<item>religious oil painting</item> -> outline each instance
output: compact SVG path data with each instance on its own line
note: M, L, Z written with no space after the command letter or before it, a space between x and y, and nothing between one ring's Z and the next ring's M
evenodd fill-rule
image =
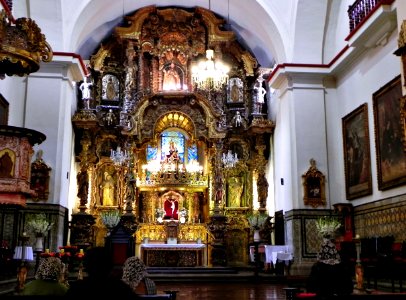
M304 204L309 205L315 208L319 206L323 206L326 205L325 186L325 177L323 173L317 169L316 162L312 157L309 162L310 166L306 173L302 175L303 195Z
M378 177L378 190L385 190L406 184L406 153L403 146L403 138L400 107L402 94L401 77L399 75L386 84L373 94L373 103L375 127L375 133L376 153Z
M349 200L372 194L372 185L369 132L368 117L368 107L366 102L344 117L342 121L343 140L344 152L345 181L346 189L346 198Z

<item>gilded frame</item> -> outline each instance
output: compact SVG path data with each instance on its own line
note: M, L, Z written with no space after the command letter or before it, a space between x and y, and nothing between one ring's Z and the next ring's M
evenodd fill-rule
M369 133L368 114L368 107L366 103L364 103L347 115L342 118L342 131L343 137L344 159L345 180L346 192L346 198L349 200L372 194L372 181L371 168L370 145Z
M309 205L315 208L319 206L326 206L325 185L325 177L323 173L317 169L316 165L316 161L314 159L310 159L310 166L306 173L302 175L303 194L304 194L303 200L305 205Z
M120 173L111 162L109 158L104 158L96 167L93 173L92 178L92 194L91 207L95 209L110 209L120 207L122 207L123 202L122 197L122 178ZM113 203L105 203L104 195L103 194L103 190L106 186L107 181L110 181L109 185L114 187L112 191L112 199L108 199Z
M393 79L373 94L373 106L375 126L375 136L376 154L378 177L378 190L385 190L406 184L406 152L404 152L403 138L401 132L402 129L401 120L400 106L402 94L401 76L399 75Z
M242 80L238 77L234 77L229 79L228 86L228 93L227 102L228 104L233 103L243 103L244 101L244 91L243 93L244 88L244 84Z

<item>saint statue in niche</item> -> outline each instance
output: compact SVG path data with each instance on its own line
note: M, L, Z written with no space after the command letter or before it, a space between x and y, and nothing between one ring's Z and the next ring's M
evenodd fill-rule
M83 105L83 109L88 109L90 108L89 103L92 98L92 88L93 84L90 77L86 77L84 82L79 86L80 91L81 89L82 95Z
M241 127L242 125L242 117L239 111L236 111L236 112L232 120L232 123L234 127Z
M112 79L112 77L109 77L106 88L106 96L108 100L114 100L116 93L114 83Z
M259 205L260 203L260 208L265 208L266 206L267 199L268 195L268 189L269 185L264 173L260 173L257 180L258 199Z
M112 206L116 205L115 202L115 183L114 179L110 173L109 175L108 171L104 172L104 178L102 183L100 187L102 192L102 205L105 206Z
M243 192L244 184L244 178L241 176L233 176L228 179L228 191L229 207L240 207L241 205L241 200Z
M232 86L231 89L231 101L234 102L239 102L239 89L236 82L234 81Z
M179 90L181 89L181 85L180 78L179 74L175 68L175 65L172 61L169 68L163 69L163 90Z
M106 113L105 114L103 118L105 125L110 127L111 126L115 125L116 121L116 118L114 114L112 109L108 109L110 110Z
M266 90L262 85L262 81L257 81L254 87L254 94L255 92L254 99L254 113L261 114L262 110L262 107L265 102L265 98Z
M88 174L86 170L81 170L77 175L78 189L77 196L80 200L80 204L81 206L85 206L87 203L88 191L89 185L88 178Z
M172 139L169 143L169 154L166 155L166 158L167 162L171 163L172 162L177 162L179 159L178 149L177 149L173 140Z
M102 94L103 100L116 101L118 100L119 94L118 89L119 91L119 85L118 80L114 75L108 74L103 77L102 81L103 89Z
M230 78L228 85L228 100L227 98L228 103L239 103L243 102L243 83L241 79L237 77L233 77L235 78Z

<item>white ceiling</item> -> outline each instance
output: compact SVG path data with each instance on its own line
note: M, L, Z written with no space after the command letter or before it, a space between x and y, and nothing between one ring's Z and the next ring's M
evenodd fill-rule
M155 5L161 7L169 6L188 7L192 8L198 6L209 9L230 23L232 29L236 34L240 43L256 57L261 67L272 67L276 61L281 60L276 57L283 55L283 51L276 50L282 46L281 38L272 19L267 12L270 8L261 6L260 1L252 0L216 0L211 3L207 0L161 0L157 3L153 1L147 0L132 1L130 0L116 1L106 0L90 0L85 5L80 8L78 22L72 27L72 31L77 38L72 40L76 53L80 54L83 59L88 59L100 45L101 41L110 35L115 27L119 25L123 18L123 15L132 14L138 9L145 6Z

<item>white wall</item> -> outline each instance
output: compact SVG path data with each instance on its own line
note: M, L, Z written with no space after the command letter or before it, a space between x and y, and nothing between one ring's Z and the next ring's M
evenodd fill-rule
M26 83L27 79L24 77L20 77L16 76L10 77L6 76L6 78L0 81L0 92L9 103L9 113L8 124L9 126L24 127L24 117L25 109Z
M371 162L373 195L352 200L351 202L354 206L404 193L405 187L396 188L385 191L378 191L375 141L373 107L372 95L381 87L395 77L400 74L401 70L400 58L392 54L397 48L397 32L393 32L387 45L369 49L353 63L352 67L337 75L336 96L331 97L328 93L328 124L329 150L332 154L336 152L336 156L330 155L331 181L335 183L331 188L332 201L335 203L345 202L345 181L343 155L342 118L364 103L368 103L368 115Z

